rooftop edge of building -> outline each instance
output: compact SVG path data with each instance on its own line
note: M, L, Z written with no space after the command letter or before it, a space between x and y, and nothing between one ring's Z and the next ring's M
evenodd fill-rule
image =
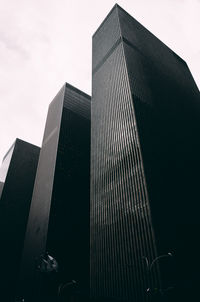
M81 90L75 87L67 82L66 81L64 85L67 89L68 88L75 91L76 92L82 95L88 99L89 100L91 100L91 96L87 94Z
M115 9L120 6L116 3L107 15L104 19L100 24L97 29L92 36L92 38L95 36L102 26L106 21L112 13L114 10Z
M88 101L91 101L91 96L89 95L77 88L67 82L65 82L61 87L57 93L55 95L52 100L49 104L48 107L50 107L53 103L57 96L63 91L63 96L65 95L65 91L67 87L72 90L73 90L78 93L79 93L84 96L84 97L88 99Z
M16 143L17 139L17 137L15 140L9 148L8 150L3 157L2 162L3 164L3 162L9 153L10 151Z
M19 138L16 138L12 144L9 148L8 150L4 156L2 162L3 162L9 153L10 151L13 147L15 145L19 142L22 143L28 144L34 146L32 147L40 148L40 147L36 145L29 142L23 140Z
M116 3L110 11L102 22L92 36L93 39L95 35L96 35L103 25L107 20L112 13L115 9L119 9L125 13L127 15L132 18L137 22L146 30L154 37L161 42L164 46L168 48L168 50L172 52L177 58L178 59L187 66L187 65L186 61L182 58L168 46L156 36L149 30L143 25L138 21L131 15L119 5Z

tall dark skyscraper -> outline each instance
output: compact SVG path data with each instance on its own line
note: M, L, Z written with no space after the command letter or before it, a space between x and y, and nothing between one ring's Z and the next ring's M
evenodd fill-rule
M16 138L15 142L4 157L0 170L1 191L0 208L0 240L1 246L0 250L1 268L0 297L1 301L9 302L14 301L14 291L18 277L26 229L30 206L33 188L39 155L40 148Z
M89 178L90 170L90 96L66 83L51 103L49 108L44 135L37 171L26 237L25 244L18 295L24 297L26 301L55 301L55 297L59 284L75 280L78 288L80 292L86 292L89 287L89 206L90 184ZM36 268L37 259L46 251L58 261L58 272L52 277L38 272ZM54 281L49 279L54 277Z
M200 250L198 237L200 224L199 215L200 203L199 182L200 160L200 95L186 63L177 55L120 7L116 4L93 36L93 66L91 124L91 296L102 301L130 301L139 302L157 299L172 301L195 301L199 294L198 289L200 267L198 262Z

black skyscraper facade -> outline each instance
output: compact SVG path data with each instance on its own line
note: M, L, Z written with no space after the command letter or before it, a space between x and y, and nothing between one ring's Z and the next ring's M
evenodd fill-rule
M75 280L77 283L78 290L82 293L88 291L89 285L89 206L90 184L89 178L90 170L90 96L66 83L51 103L49 108L35 183L27 231L24 251L18 295L23 296L26 301L55 301L59 284ZM50 276L38 272L36 268L37 259L46 251L58 261L58 272Z
M91 122L91 296L97 299L107 299L111 301L132 301L139 302L157 299L169 299L169 301L195 301L198 295L199 272L200 270L198 262L199 254L199 207L200 195L199 191L200 151L199 135L200 131L200 97L198 89L185 62L171 50L116 4L93 36L93 68Z
M2 187L2 192L0 202L0 238L1 246L0 250L1 268L0 297L0 300L7 302L14 301L14 294L20 267L20 263L23 249L24 240L32 195L40 148L17 138L15 142L4 157L0 170L0 176Z

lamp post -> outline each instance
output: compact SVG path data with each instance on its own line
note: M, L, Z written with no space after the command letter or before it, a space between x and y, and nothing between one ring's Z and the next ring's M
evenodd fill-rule
M172 257L173 257L173 254L170 252L166 253L168 254L164 254L157 257L150 263L147 257L143 257L144 261L145 259L146 267L148 272L149 286L150 284L150 278L152 271L153 268L158 261L165 258ZM146 292L150 294L164 296L166 292L173 289L173 287L168 287L167 289L159 288L152 288L150 285L146 290Z
M150 268L150 272L152 268L155 263L159 260L163 258L173 257L172 253L169 252L169 253L162 255L159 256L154 259L150 265L149 270Z

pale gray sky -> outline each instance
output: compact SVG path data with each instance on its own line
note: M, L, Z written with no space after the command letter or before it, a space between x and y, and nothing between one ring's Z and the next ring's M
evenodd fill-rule
M41 145L48 105L65 81L91 95L91 39L92 35L116 2L110 0L69 0L0 0L0 130L0 161L15 139L17 137L37 145ZM119 0L117 3L121 6L184 59L188 64L198 86L200 87L200 0Z

